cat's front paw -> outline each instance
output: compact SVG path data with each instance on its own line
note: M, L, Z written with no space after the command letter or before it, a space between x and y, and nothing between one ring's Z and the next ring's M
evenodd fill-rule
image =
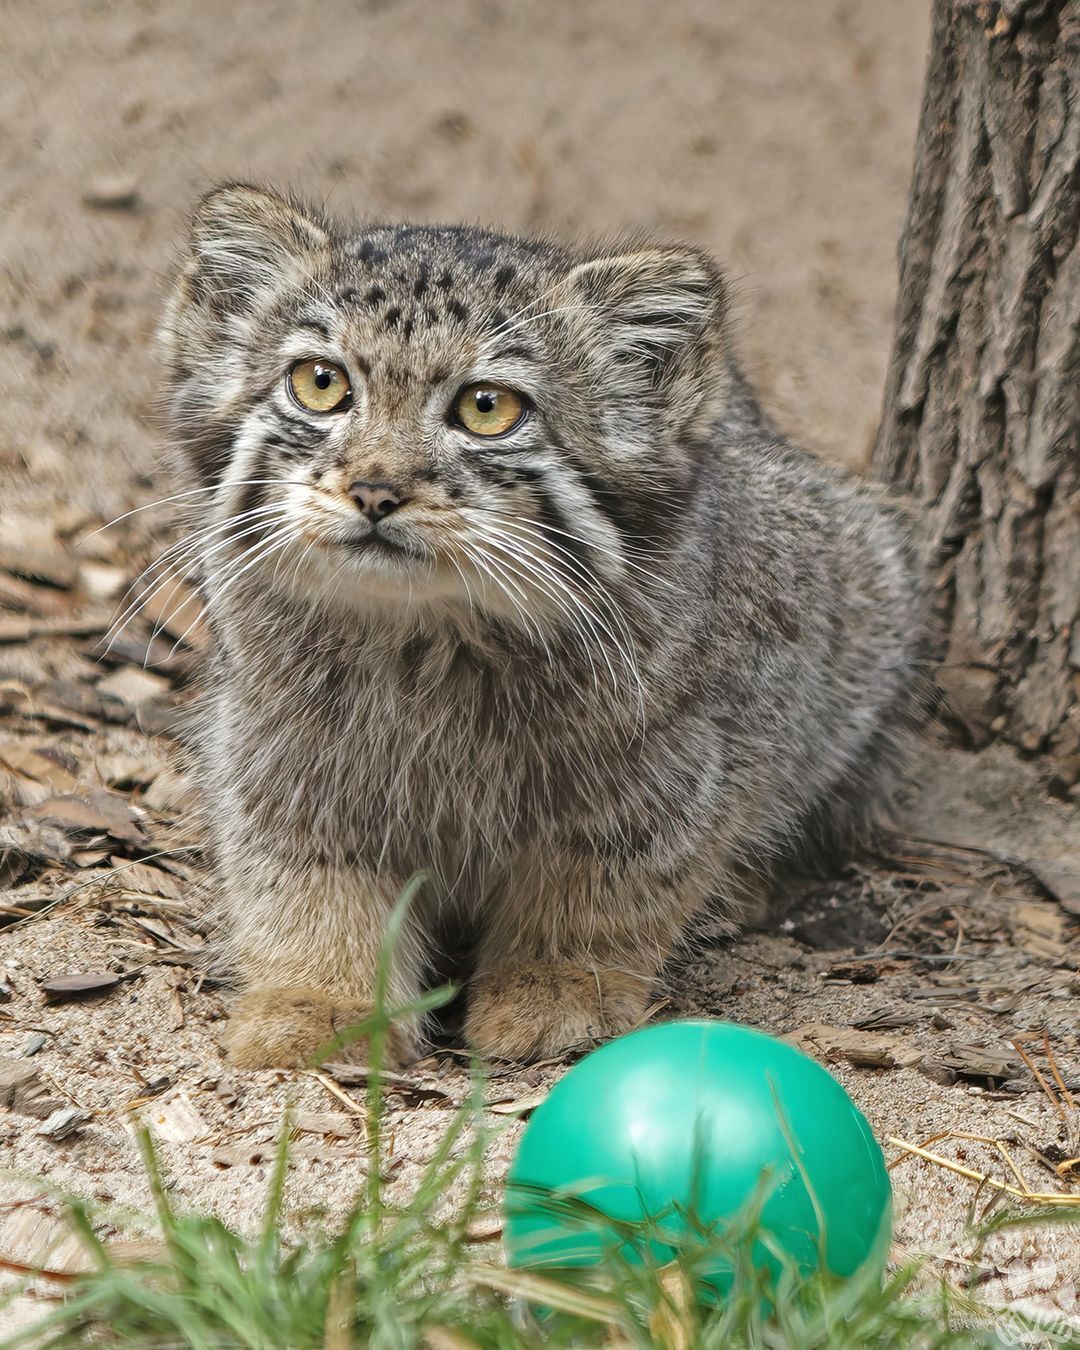
M541 962L524 962L495 968L479 976L471 991L465 1029L467 1039L480 1054L524 1062L555 1055L567 1049L622 1033L640 1024L647 1011L651 979L621 971L591 969L580 965Z
M240 1068L296 1068L310 1065L316 1053L342 1032L364 1021L370 1014L370 1007L360 1002L335 1000L317 989L302 987L265 987L248 992L234 1006L222 1041L229 1063ZM408 1062L414 1049L407 1034L394 1028L387 1040L387 1067ZM369 1044L362 1036L333 1054L333 1060L357 1063L367 1062Z

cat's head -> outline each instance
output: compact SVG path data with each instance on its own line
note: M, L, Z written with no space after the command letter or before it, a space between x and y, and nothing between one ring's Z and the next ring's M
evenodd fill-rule
M201 526L201 569L211 598L241 575L347 605L470 605L530 628L571 611L570 598L631 579L678 534L692 495L709 423L721 409L728 387L723 280L714 265L693 248L638 243L585 253L468 227L377 225L341 228L299 203L249 186L227 185L206 196L195 211L184 260L161 327L167 366L166 412L170 434L188 468Z

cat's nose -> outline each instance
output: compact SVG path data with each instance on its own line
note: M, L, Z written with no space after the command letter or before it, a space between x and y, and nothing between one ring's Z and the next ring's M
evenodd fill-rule
M351 483L347 492L362 513L372 522L377 523L404 503L405 499L391 484L379 482L375 483L359 481Z

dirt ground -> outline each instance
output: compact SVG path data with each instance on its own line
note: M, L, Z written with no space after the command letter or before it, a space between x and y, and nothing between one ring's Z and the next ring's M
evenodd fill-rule
M98 527L171 491L155 463L153 332L164 278L189 201L217 177L268 178L352 213L496 221L515 229L586 233L641 228L698 239L725 259L737 284L744 362L780 424L814 450L857 467L864 464L877 419L927 31L926 0L671 0L662 7L644 1L326 0L321 5L0 1L0 398L0 1021L0 1158L6 1167L107 1203L146 1208L148 1199L130 1127L133 1111L151 1122L179 1202L213 1208L237 1226L253 1222L261 1203L266 1151L287 1098L300 1112L290 1194L295 1211L337 1212L363 1161L356 1088L324 1076L238 1073L223 1066L215 1035L229 996L201 974L206 875L170 728L197 675L199 630L175 613L155 637L155 614L138 617L102 661L101 639L130 582L173 538L167 505ZM997 751L974 758L931 738L921 754L901 834L886 856L780 898L765 929L708 950L670 971L667 1012L727 1016L789 1036L831 1066L886 1142L964 1131L1003 1141L1033 1191L1076 1191L1080 1088L1080 826L1075 808L1045 797L1036 769ZM1060 1229L1004 1235L979 1254L963 1230L994 1190L886 1144L897 1194L896 1257L925 1252L952 1279L975 1272L990 1297L1080 1314L1080 1237ZM461 1061L444 1053L414 1069L391 1107L399 1185L407 1186L466 1086ZM76 1258L57 1223L58 1204L25 1179L0 1190L0 1258L63 1266ZM998 1146L947 1138L929 1147L967 1168L1016 1183ZM489 1101L527 1105L561 1070L560 1064L494 1077ZM491 1162L495 1184L519 1127L510 1125ZM6 1316L25 1319L41 1308L45 1287ZM1012 1043L1019 1040L1048 1085L1046 1091Z

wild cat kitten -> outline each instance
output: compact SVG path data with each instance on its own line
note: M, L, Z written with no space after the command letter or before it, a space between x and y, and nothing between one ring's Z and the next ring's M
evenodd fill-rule
M203 784L233 962L245 988L226 1035L232 1061L245 1066L294 1065L367 1009L385 919L412 873L430 870L395 953L391 998L416 996L441 935L466 927L477 934L465 1032L478 1051L523 1059L628 1028L644 1016L658 972L696 914L718 905L735 925L750 893L780 863L858 837L887 788L918 672L922 613L905 530L871 490L788 447L764 421L731 358L722 274L695 248L631 242L588 251L469 228L333 223L298 203L248 186L227 185L201 201L163 327L169 422L197 505L203 589L215 642L200 719ZM422 1027L399 1027L398 1055L419 1049Z

